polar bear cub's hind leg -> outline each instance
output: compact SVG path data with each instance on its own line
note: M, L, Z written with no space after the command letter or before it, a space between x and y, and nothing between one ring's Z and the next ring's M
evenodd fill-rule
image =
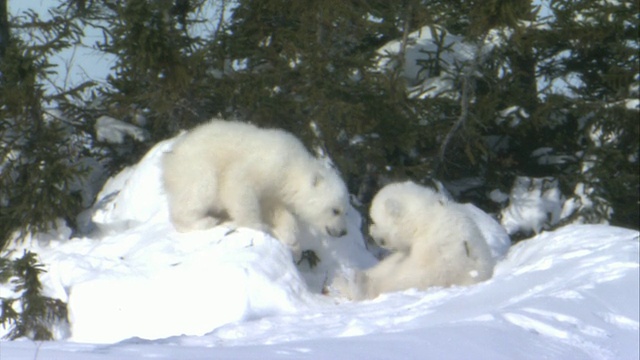
M171 171L163 171L163 180L168 199L171 221L178 232L186 232L194 230L204 230L215 226L224 221L226 216L224 211L211 207L217 195L216 184L216 177L211 168L207 172L206 167L201 167L199 174L192 174L192 166L187 166L171 152L164 154L163 163L164 170L171 169Z

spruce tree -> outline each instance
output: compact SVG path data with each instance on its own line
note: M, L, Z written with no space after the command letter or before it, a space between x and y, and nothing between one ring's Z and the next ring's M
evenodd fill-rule
M222 80L226 96L226 114L267 126L277 126L288 130L303 138L307 145L333 158L347 180L353 193L368 192L362 184L367 182L367 170L383 166L387 153L392 153L395 149L385 149L374 135L382 128L395 127L395 132L385 131L385 135L397 137L408 132L401 119L406 116L403 96L393 97L400 85L396 82L388 83L375 68L375 50L398 34L394 19L387 19L391 5L386 2L372 2L314 1L305 3L274 0L260 1L244 0L238 2L229 25L220 38L217 59L229 65ZM387 143L400 144L402 140L397 138Z
M123 1L109 0L89 5L82 16L87 25L104 28L104 40L97 45L100 51L115 56L116 62L112 74L107 78L108 86L102 88L101 96L114 117L126 120L132 109L143 113L147 121L146 129L150 134L151 143L175 134L179 129L187 129L221 111L215 84L214 71L206 47L208 31L198 32L194 29L209 19L202 18L203 8L207 4L207 0L177 1L155 1L145 0ZM147 147L130 157L137 159ZM125 110L119 114L117 109Z
M583 184L592 191L589 196L595 205L591 214L585 214L594 220L609 219L614 224L638 229L639 205L639 187L638 158L640 154L638 140L640 136L638 117L640 110L638 102L640 79L638 24L640 16L637 1L606 2L584 0L579 2L560 0L550 2L550 8L553 13L553 28L547 39L554 64L544 69L547 77L566 80L564 100L568 103L565 109L567 115L577 123L577 131L572 140L581 144L581 150L576 155L579 160L580 168L575 172L578 176L572 183Z
M52 56L76 42L81 33L80 28L59 9L51 9L50 19L41 19L37 13L28 10L21 19L13 18L6 23L12 27L3 31L8 36L2 40L3 52L0 64L0 145L0 235L2 248L15 230L23 235L31 231L43 231L49 228L57 218L64 218L72 222L80 208L79 198L73 195L74 185L82 181L83 169L75 162L82 147L72 135L83 126L82 120L72 121L66 117L53 116L46 111L45 106L56 102L60 103L77 96L87 84L83 84L71 89L55 88L47 93L44 85L57 70L48 62Z
M609 220L616 224L637 228L638 202L638 139L637 107L632 100L637 97L638 70L637 5L631 2L605 3L594 1L551 1L545 19L531 1L500 1L476 2L470 12L469 21L463 20L456 26L470 43L497 36L499 41L492 40L493 47L476 66L472 90L472 101L460 101L458 113L467 113L465 122L447 143L448 151L435 176L451 185L466 177L474 177L477 181L458 196L469 199L489 210L499 211L487 196L493 188L508 192L517 176L557 179L563 195L574 198L583 205L565 221L601 222ZM463 95L465 80L460 77L458 92ZM442 133L434 124L430 123L432 130ZM434 104L438 99L426 99Z
M22 256L12 260L5 258L0 258L0 283L5 284L10 283L15 296L11 297L0 298L0 324L9 330L5 338L12 340L23 337L35 340L54 340L53 328L57 326L68 326L68 317L66 305L58 299L54 299L43 295L43 287L40 281L40 275L45 271L42 265L38 263L36 254L25 251Z

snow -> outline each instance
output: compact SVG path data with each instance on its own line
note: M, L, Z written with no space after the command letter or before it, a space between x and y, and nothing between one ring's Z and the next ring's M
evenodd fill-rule
M499 125L503 123L508 120L510 127L516 127L520 124L523 119L527 119L530 117L526 110L519 106L511 106L505 109L504 109L499 112L499 116L496 120L496 123Z
M110 343L133 337L156 339L179 335L204 335L213 329L229 323L250 318L258 318L280 312L290 312L305 305L310 296L286 249L275 239L249 231L237 231L226 236L223 228L186 239L169 238L163 241L145 246L137 245L135 251L128 250L127 268L119 264L123 273L115 276L109 274L74 286L69 297L69 307L73 321L71 341ZM137 275L130 272L131 267L137 269ZM181 245L172 247L171 242ZM121 324L129 324L125 329ZM165 256L169 253L178 256Z
M425 98L439 96L451 90L453 83L452 77L445 73L441 74L430 74L428 68L437 64L445 69L472 60L476 51L475 47L463 41L462 37L451 34L440 27L434 26L425 26L407 35L407 45L404 55L404 64L398 64L397 56L402 51L402 40L396 40L390 41L378 50L379 57L377 67L390 72L399 67L406 82L412 97ZM438 43L442 44L440 52L438 47Z
M84 33L80 43L71 45L51 57L47 60L55 66L55 73L48 73L51 82L43 85L46 92L55 92L56 86L67 90L86 81L98 81L106 85L106 79L116 61L116 57L106 53L96 51L94 44L103 40L102 30L96 27L81 25ZM8 0L8 8L10 16L22 16L25 11L32 10L43 20L49 20L52 16L47 10L56 6L57 2L38 0ZM29 42L35 41L28 36L23 34L23 40Z
M166 200L160 182L159 157L173 145L173 139L158 144L137 164L108 179L92 208L80 216L84 237L75 237L62 221L51 233L32 235L14 254L22 254L22 247L37 252L47 271L42 278L47 295L68 303L71 324L56 329L57 341L35 343L26 339L0 343L0 359L199 359L343 359L437 358L460 359L636 359L640 358L639 232L606 225L569 225L552 232L546 230L587 204L584 185L577 185L574 198L564 199L553 179L517 178L510 195L494 190L491 198L500 203L509 202L501 214L501 224L470 203L465 205L490 243L492 253L499 261L492 279L474 286L418 291L414 289L384 295L370 301L352 302L335 296L327 286L335 275L370 267L378 260L369 252L360 230L361 214L350 208L349 236L336 240L303 228L303 248L313 250L322 261L313 269L304 261L297 265L288 250L277 239L249 229L224 227L184 234L176 233L168 221ZM452 90L451 68L468 63L510 35L496 32L485 39L481 48L441 29L425 27L410 35L403 70L411 96L420 98L440 96ZM95 123L98 140L121 144L127 136L141 141L147 136L141 128L104 116ZM391 70L398 66L393 58L400 51L400 41L392 41L379 50L378 68ZM529 115L519 107L506 107L497 120L515 126ZM443 68L442 74L429 74L421 65L433 60L439 40L445 45L439 59ZM519 231L537 233L535 237L512 246L508 235ZM70 61L72 82L87 76L83 63ZM542 148L531 154L542 161L557 162L552 149ZM637 98L615 105L637 110ZM1 296L7 296L7 289L0 285Z
M148 136L145 130L139 127L105 115L103 115L96 120L95 128L97 140L115 144L122 144L126 136L129 136L138 141L145 141Z
M513 234L519 232L529 233L531 232L538 233L542 230L558 223L561 219L562 207L565 199L563 197L558 187L558 181L552 178L533 178L520 176L515 179L509 198L509 205L502 210L501 215L501 223L509 234Z
M578 224L599 222L606 225L608 220L600 218L594 220L590 213L597 211L611 215L612 211L611 207L602 199L593 195L593 187L583 183L577 183L572 194L566 198L561 192L558 180L552 177L537 178L533 177L518 176L514 181L510 194L508 195L496 189L489 194L491 199L503 207L499 216L501 225L508 234L537 234L544 230L552 228L561 224ZM539 155L543 155L547 148L542 148L533 152Z
M360 228L360 215L351 208L349 236L337 239L324 237L305 228L303 246L316 252L322 261L312 269L306 262L296 265L288 249L272 237L250 229L222 227L184 234L177 233L168 221L166 200L159 182L161 153L169 150L174 139L159 143L135 166L123 170L106 183L89 215L97 229L86 237L74 238L62 221L55 232L32 235L23 246L37 252L47 270L42 279L47 294L69 303L71 327L57 329L58 340L38 343L27 340L0 343L2 359L62 358L67 359L136 359L145 357L164 359L303 359L356 358L379 359L465 358L488 359L637 359L639 355L639 232L605 225L572 225L538 235L511 247L504 228L474 205L465 205L490 242L494 255L500 259L492 279L474 286L415 290L386 294L370 301L352 302L323 292L333 275L372 266L377 260L367 251Z
M476 42L466 40L461 36L450 33L440 26L428 25L408 34L403 63L399 64L398 57L402 50L403 40L394 40L390 41L377 50L378 59L376 68L385 71L394 71L399 70L407 84L409 97L421 99L443 96L449 96L456 82L454 74L461 68L472 71L474 61L480 61L495 48L512 35L508 29L498 29L490 31L484 38Z

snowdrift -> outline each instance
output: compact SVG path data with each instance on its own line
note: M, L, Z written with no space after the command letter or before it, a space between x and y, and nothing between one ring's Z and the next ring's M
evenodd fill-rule
M296 265L287 249L280 242L264 234L248 229L217 228L184 234L177 233L169 223L166 201L160 185L159 157L172 145L173 139L159 144L137 165L127 169L108 181L88 215L96 229L88 236L74 239L62 223L56 232L34 236L24 245L37 252L48 271L43 279L48 295L69 303L70 329L59 329L60 341L36 345L26 340L0 344L0 352L12 359L33 358L35 353L44 358L87 359L170 358L335 358L336 354L344 358L424 358L425 354L435 358L537 359L542 356L561 359L637 359L639 327L639 232L602 225L576 225L545 233L509 248L509 240L503 228L486 214L471 205L467 206L490 241L494 255L500 259L492 279L474 286L385 294L374 300L357 303L322 294L324 286L337 273L372 266L377 261L366 248L360 230L360 215L351 208L349 236L338 239L328 238L305 229L302 249L313 249L322 261L314 268L303 262Z

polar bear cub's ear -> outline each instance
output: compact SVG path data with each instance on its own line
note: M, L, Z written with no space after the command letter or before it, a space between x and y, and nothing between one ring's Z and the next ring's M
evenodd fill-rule
M390 199L386 199L384 203L385 209L388 215L395 218L399 217L403 212L403 208L401 203L398 199L388 198Z

